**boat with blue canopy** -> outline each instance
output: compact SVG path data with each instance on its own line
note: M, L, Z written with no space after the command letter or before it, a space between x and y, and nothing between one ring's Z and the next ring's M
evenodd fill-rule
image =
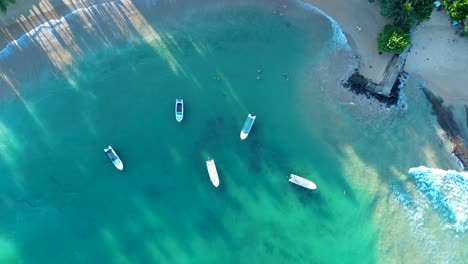
M255 121L256 117L255 115L249 113L241 131L240 136L241 140L242 140L246 139L249 134L252 127Z

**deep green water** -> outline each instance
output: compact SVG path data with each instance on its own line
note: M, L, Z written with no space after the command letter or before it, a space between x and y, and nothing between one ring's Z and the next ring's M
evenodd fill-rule
M399 217L385 219L390 215L406 216L400 209L387 209L392 178L400 179L409 167L426 162L443 167L456 163L444 154L432 162L417 145L423 142L437 142L428 106L420 99L413 101L419 108L415 110L380 110L371 114L361 100L355 105L346 104L353 96L337 97L341 90L327 91L328 87L335 87L348 62L337 57L329 45L333 35L330 21L317 14L296 18L284 18L263 7L250 6L207 12L196 12L179 23L166 22L157 28L161 41L136 42L113 49L101 49L80 59L73 69L72 82L45 69L37 82L22 84L20 96L8 98L0 106L0 263L357 263L389 262L407 257L398 246L402 231L388 233L388 226ZM301 174L317 183L318 191L308 191L287 182L289 173ZM125 171L117 171L101 150L109 144L117 150L125 165ZM258 117L248 139L241 142L239 134L248 112L254 112ZM209 157L215 160L220 178L220 188L213 188L204 163ZM177 123L174 116L174 101L181 96L185 103L185 117L183 123ZM410 253L418 251L418 240L413 237L405 246ZM429 151L442 153L442 145L435 148L429 143ZM418 140L414 133L417 129L424 137ZM409 92L418 95L419 91L413 86Z

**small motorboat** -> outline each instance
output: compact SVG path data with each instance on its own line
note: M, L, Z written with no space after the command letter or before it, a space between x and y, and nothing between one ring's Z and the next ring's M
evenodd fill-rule
M119 170L123 170L124 166L121 160L114 150L111 146L109 146L105 148L104 151L107 156L112 162L117 169Z
M317 187L315 183L309 180L294 174L290 174L289 182L290 180L290 182L311 190L317 189Z
M210 179L212 183L215 187L218 187L219 185L219 179L216 167L214 160L209 160L205 162L207 163L206 164Z
M256 116L252 114L249 113L241 131L240 136L241 140L243 140L246 138L247 138L256 118Z
M176 119L179 123L180 122L183 120L184 114L184 108L183 99L176 99L175 108L175 113Z

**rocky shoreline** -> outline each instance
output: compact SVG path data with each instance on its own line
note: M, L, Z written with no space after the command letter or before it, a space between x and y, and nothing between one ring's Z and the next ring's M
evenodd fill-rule
M372 97L382 103L386 105L387 108L398 104L400 98L400 94L406 83L407 73L403 70L399 72L397 78L393 84L389 94L385 95L374 90L371 85L377 85L366 78L360 74L358 70L354 70L356 71L350 76L346 82L342 83L343 86L348 89L357 94L364 94L368 98Z
M394 57L389 63L384 74L385 77L383 82L379 84L375 83L361 74L358 68L349 76L347 80L342 82L342 86L357 94L364 94L368 99L373 98L382 103L388 108L399 104L402 91L407 83L408 74L404 69L407 55L411 52L411 46L407 51ZM468 171L468 149L465 145L465 141L460 128L455 119L451 108L445 105L442 98L437 96L427 89L423 88L423 92L426 98L430 102L434 114L437 118L440 127L444 130L452 144L452 152L457 158L463 167L465 171ZM466 123L468 128L468 106L465 105ZM400 105L404 108L404 104Z
M448 138L452 144L452 152L458 159L464 168L465 171L468 171L468 150L465 145L465 141L462 135L462 131L457 123L454 118L452 110L448 106L444 105L442 98L437 96L427 89L422 87L424 94L432 106L433 111L441 128L445 131ZM465 106L467 117L467 126L468 124L468 107Z
M363 94L368 98L374 98L385 105L387 108L398 105L401 93L405 86L407 81L408 74L404 69L407 56L411 49L408 50L399 55L395 55L389 60L384 72L382 82L377 83L361 74L359 70L362 68L361 61L358 59L358 67L355 71L347 80L342 82L342 85L346 88L357 94ZM359 55L354 57L359 59ZM402 107L406 107L403 104Z

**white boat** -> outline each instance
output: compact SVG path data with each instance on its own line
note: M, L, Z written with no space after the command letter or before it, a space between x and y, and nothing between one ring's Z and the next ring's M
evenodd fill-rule
M294 174L290 174L289 182L290 180L290 182L311 190L317 189L317 187L315 183L309 180Z
M184 114L184 108L183 99L176 99L175 108L175 113L176 119L179 123L180 122L183 120Z
M112 162L117 169L119 170L123 170L124 166L122 162L114 150L111 146L109 146L105 148L104 151L107 156Z
M219 179L216 167L214 160L209 160L205 162L207 163L206 164L210 179L212 183L215 187L218 187L219 185Z
M251 129L253 125L256 118L256 116L249 113L242 129L240 135L241 140L244 140L248 136Z

